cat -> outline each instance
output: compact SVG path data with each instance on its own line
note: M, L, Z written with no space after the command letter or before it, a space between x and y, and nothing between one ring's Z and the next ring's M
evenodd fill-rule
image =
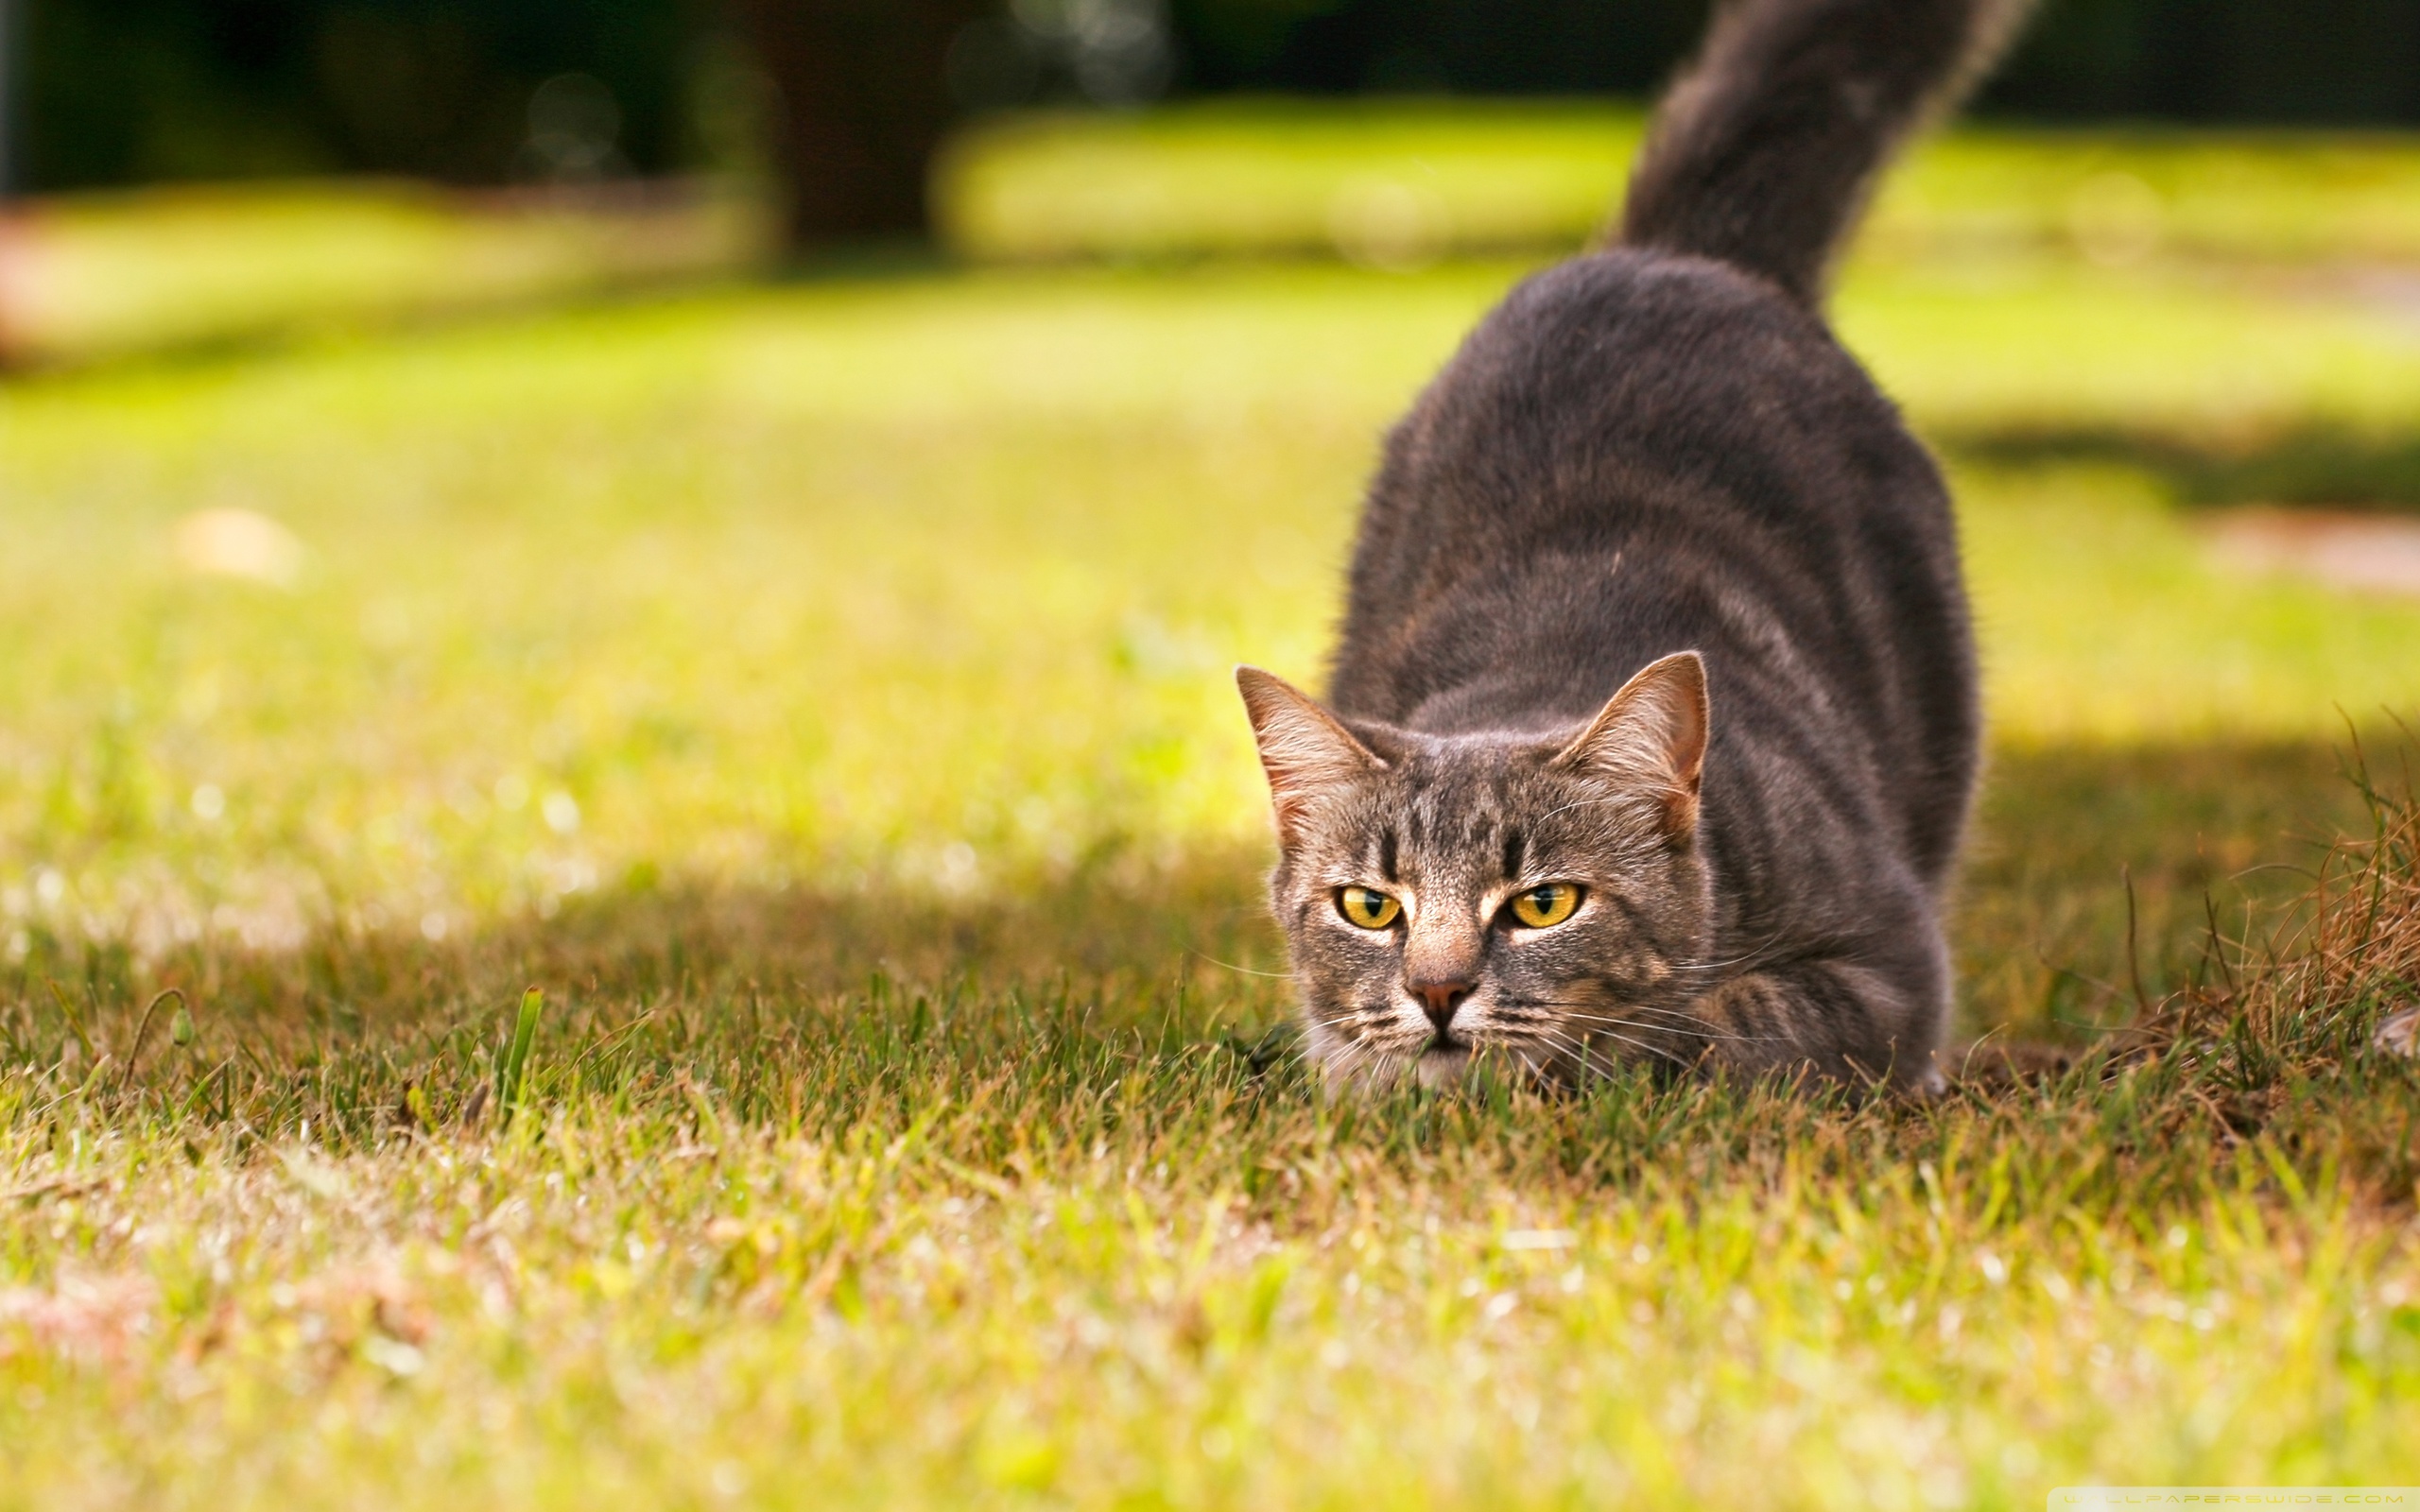
M1326 706L1260 669L1236 670L1271 795L1281 856L1270 884L1306 1019L1306 1048L1336 1086L1452 1085L1493 1064L1544 1088L1572 1088L1625 1066L1919 1092L1936 1089L1952 980L1943 919L1979 761L1978 676L1953 518L1939 469L1821 317L1826 271L1874 178L1901 139L1977 76L2014 30L2019 8L2002 0L1742 0L1717 19L1699 62L1666 94L1633 178L1615 246L1530 277L1483 320L1392 434L1364 505Z

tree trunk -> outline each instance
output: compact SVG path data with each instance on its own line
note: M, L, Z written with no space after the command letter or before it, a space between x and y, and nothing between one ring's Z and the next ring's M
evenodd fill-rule
M948 45L963 25L993 8L984 0L733 0L734 8L781 95L775 144L789 192L788 227L792 246L805 249L857 239L926 235L930 230L925 183L931 161L954 112L943 74Z
M19 189L17 156L17 136L12 128L16 125L17 104L11 87L17 77L18 61L16 55L18 0L0 0L0 200L5 200Z

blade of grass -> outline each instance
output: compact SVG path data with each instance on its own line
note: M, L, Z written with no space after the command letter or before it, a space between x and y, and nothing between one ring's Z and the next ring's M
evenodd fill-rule
M528 1064L544 1003L544 992L534 986L525 990L520 1001L515 1025L498 1079L497 1095L501 1126L509 1129L526 1093Z

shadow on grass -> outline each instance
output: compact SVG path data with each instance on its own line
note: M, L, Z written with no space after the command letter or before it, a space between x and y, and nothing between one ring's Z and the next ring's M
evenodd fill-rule
M2237 437L2117 427L2078 426L2002 429L1946 435L1940 439L1955 455L2016 466L2071 462L2110 462L2139 468L2159 477L2183 504L2204 507L2258 505L2420 512L2420 437L2369 435L2340 426L2306 425L2283 431Z
M2236 857L2317 863L2330 835L2374 833L2329 746L2313 744L2002 754L1979 820L1962 946L1979 1021L2011 1026L1938 1101L1861 1100L1842 1091L1610 1076L1580 1097L1544 1099L1504 1088L1333 1102L1266 1031L1287 1016L1275 938L1257 899L1257 854L1208 854L1148 874L1081 876L986 900L668 887L611 892L549 922L499 923L465 941L334 936L278 955L199 949L143 971L47 949L0 979L0 1124L43 1151L22 1190L69 1190L78 1152L130 1139L203 1166L301 1141L358 1151L458 1150L483 1169L543 1144L578 1173L601 1160L704 1174L790 1141L822 1141L869 1171L925 1167L930 1182L1002 1195L1040 1173L1107 1184L1173 1169L1292 1223L1306 1203L1344 1204L1374 1179L1431 1190L1655 1188L1684 1200L1831 1174L1869 1194L1875 1172L2008 1151L1988 1211L2131 1212L2237 1190L2336 1191L2400 1213L2420 1201L2420 1063L2373 1052L2370 1038L2420 967L2420 820L2405 802L2395 842L2337 862L2333 874L2377 883L2391 918L2342 886L2317 918L2318 946L2272 966L2245 958L2196 985L2185 974L2211 888L2273 922L2308 899L2308 873L2235 866ZM1997 1045L2061 1027L2058 983L2127 973L2123 867L2132 874L2152 1013L2086 1054L1994 1073ZM527 1060L505 1058L511 1006L528 982L549 994ZM2128 1005L2114 988L2066 1017L2116 1023Z
M2133 1017L2146 999L2183 987L2208 965L2211 935L2257 949L2290 930L2332 844L2369 837L2370 824L2348 742L2208 742L2118 748L2060 747L1996 751L1990 763L1966 857L1957 925L1963 1025L1969 1033L2000 1030L2073 1043ZM2360 760L2383 785L2398 786L2408 780L2410 750L2397 732L2364 734Z
M37 933L24 961L0 971L0 1054L35 1057L82 1037L86 1054L126 1060L142 1011L158 993L175 988L194 1005L199 1034L246 1041L265 1057L313 1058L343 1044L422 1041L465 1023L491 1024L528 984L549 992L549 1022L599 1031L635 1017L831 1012L840 1002L1080 1003L1104 1028L1173 1022L1205 1034L1223 1024L1258 1025L1284 1013L1283 949L1260 898L1261 856L1241 851L1188 856L1170 866L1067 876L957 898L904 889L769 888L677 882L628 884L570 900L557 918L495 919L435 944L406 930L354 932L328 927L292 950L261 952L217 937L140 963L119 945L85 945Z
M1291 1009L1281 943L1262 903L1257 848L1193 855L1158 868L1081 874L960 900L898 891L771 890L702 885L628 886L586 899L552 920L502 920L438 945L407 934L325 934L288 953L206 942L155 963L45 939L0 977L0 1056L108 1086L155 1082L206 1110L212 1074L287 1089L260 1107L321 1108L321 1117L377 1116L415 1083L453 1120L483 1078L511 1004L527 984L544 988L551 1074L600 1073L617 1046L635 1051L655 1080L697 1075L730 1087L842 1040L870 1066L939 1034L958 1068L1117 1054L1221 1047L1253 1065ZM2080 1044L2196 979L2212 928L2235 940L2265 939L2292 919L2331 841L2368 833L2362 800L2335 745L2310 742L1999 752L1992 765L1962 893L1959 931L1964 1033ZM193 1009L189 1043L169 1032L180 1003ZM2390 771L2400 749L2372 745L2372 769ZM170 987L184 994L149 1015L153 999Z

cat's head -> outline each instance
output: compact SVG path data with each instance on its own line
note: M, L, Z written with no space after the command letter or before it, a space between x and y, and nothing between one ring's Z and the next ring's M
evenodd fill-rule
M1280 679L1250 667L1236 674L1270 785L1282 858L1270 883L1308 1022L1310 1048L1336 1082L1452 1084L1491 1062L1537 1082L1570 1086L1624 1060L1693 1064L1706 1037L1686 1011L1710 927L1711 901L1696 837L1709 716L1701 658L1683 652L1641 670L1586 727L1551 733L1435 736L1339 718Z

